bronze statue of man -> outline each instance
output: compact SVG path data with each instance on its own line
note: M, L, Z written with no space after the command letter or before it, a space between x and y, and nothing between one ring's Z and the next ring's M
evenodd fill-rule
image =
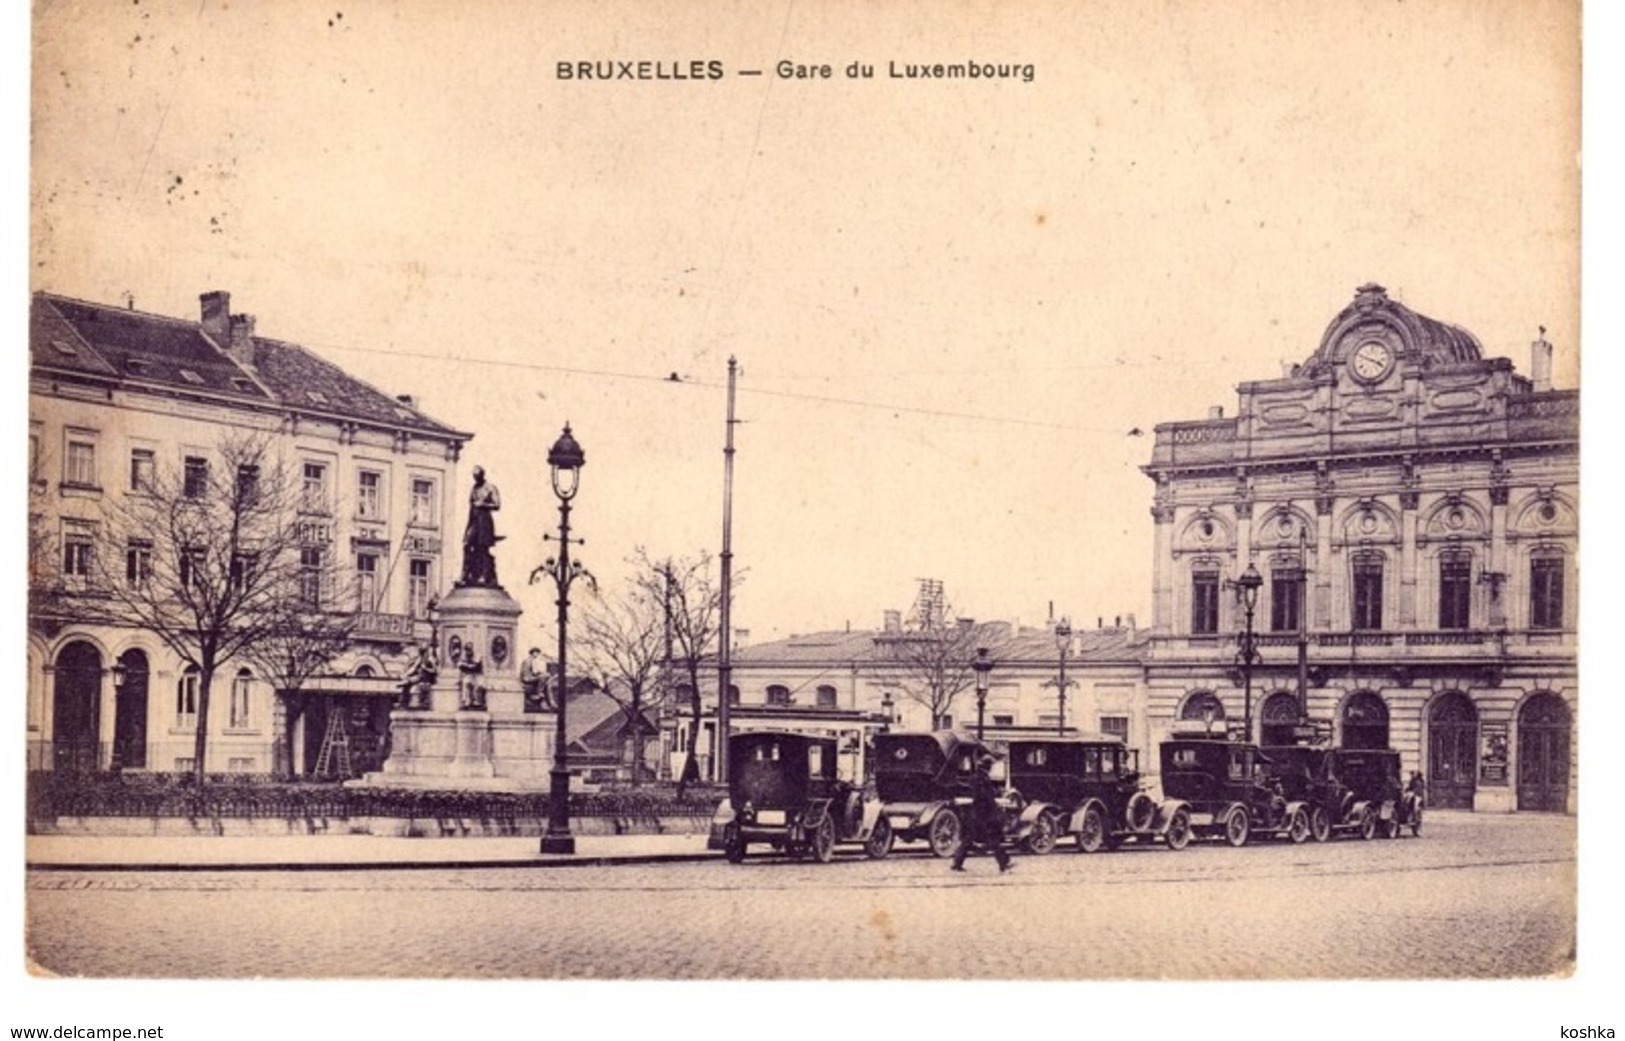
M463 566L460 586L497 586L498 582L492 548L502 537L495 534L493 514L500 508L500 495L495 485L487 481L482 467L476 466L472 470L473 482L469 499L469 512L463 540Z

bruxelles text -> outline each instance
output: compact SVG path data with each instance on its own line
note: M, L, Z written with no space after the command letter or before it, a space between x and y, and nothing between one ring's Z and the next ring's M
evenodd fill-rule
M562 80L603 82L621 80L654 81L720 81L726 75L723 61L712 59L686 61L591 61L557 62L555 78ZM1032 83L1036 75L1035 64L970 61L955 63L911 63L892 60L883 65L884 78L896 80L1018 80L1024 83ZM856 60L841 66L830 63L805 63L786 59L776 63L773 70L778 79L791 80L873 79L877 77L877 65ZM738 75L761 75L760 70L738 70Z

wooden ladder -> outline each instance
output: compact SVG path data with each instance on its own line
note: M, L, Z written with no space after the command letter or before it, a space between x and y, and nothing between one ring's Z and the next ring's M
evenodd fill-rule
M345 722L346 712L341 708L336 708L329 713L327 727L319 753L314 773L318 777L326 776L335 762L341 778L351 777L352 768L349 733Z

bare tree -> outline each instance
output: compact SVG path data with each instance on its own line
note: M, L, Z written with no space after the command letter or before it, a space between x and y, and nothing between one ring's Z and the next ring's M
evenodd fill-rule
M928 709L933 727L940 727L951 714L958 695L975 686L974 663L978 649L986 647L996 656L1004 641L1004 627L957 618L947 602L937 602L928 610L917 612L910 625L899 631L879 634L875 639L880 658L904 696Z
M216 672L228 662L251 654L268 656L302 679L316 666L317 650L348 637L349 613L321 600L324 589L331 591L330 560L321 565L302 552L298 532L296 487L267 434L232 432L221 437L212 458L188 458L182 468L158 468L140 490L111 499L99 532L95 557L99 597L95 620L151 631L198 675L195 709L194 778L204 783L212 688Z
M650 694L662 677L666 654L664 598L653 595L649 584L638 577L650 566L645 558L631 562L640 570L617 592L595 599L586 611L580 640L585 650L588 669L596 673L595 680L622 708L632 735L632 785L639 786L644 763L644 713Z
M632 559L636 569L633 581L647 598L662 605L663 641L669 640L670 650L661 649L672 668L680 671L689 697L689 709L693 723L684 765L679 776L677 791L680 799L689 784L700 779L695 748L704 713L699 670L719 649L722 590L720 579L714 575L712 555L703 551L696 557L653 562L641 547ZM732 578L736 587L743 578L738 573Z

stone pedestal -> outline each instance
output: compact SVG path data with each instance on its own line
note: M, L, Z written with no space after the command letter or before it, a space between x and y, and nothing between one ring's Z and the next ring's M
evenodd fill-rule
M465 790L548 790L558 721L555 712L525 713L517 667L524 651L516 645L520 606L500 587L458 586L440 602L437 632L438 673L427 710L396 708L391 714L391 752L382 769L350 784L359 786Z

